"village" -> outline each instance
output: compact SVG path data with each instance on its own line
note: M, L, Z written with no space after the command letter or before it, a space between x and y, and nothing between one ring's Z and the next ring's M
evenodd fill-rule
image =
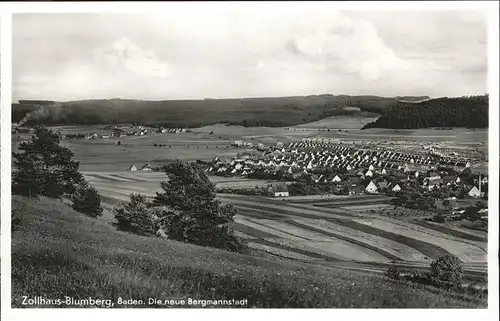
M231 160L222 160L217 157L207 165L206 172L212 175L241 177L252 179L263 179L280 181L269 186L267 192L268 196L277 197L285 197L293 195L322 194L348 195L373 194L383 194L406 200L402 205L414 208L442 212L447 209L451 213L462 214L467 206L488 198L488 176L476 171L471 162L462 158L450 156L446 157L437 155L428 150L423 150L420 154L414 153L410 154L402 150L369 147L335 142L323 139L304 139L300 142L293 142L286 145L281 143L268 147L264 151L250 150L239 154ZM242 191L225 189L224 192L240 193ZM482 208L480 213L486 216L488 209ZM251 194L248 190L241 193ZM305 189L304 186L316 188Z
M132 136L144 136L155 133L158 134L177 134L186 132L187 128L167 128L163 127L155 128L143 126L118 126L108 125L110 126L105 126L103 131L86 133L64 133L59 132L61 139L76 139L95 140L99 140ZM32 127L21 127L14 123L12 126L12 134L28 133L32 133L34 132Z

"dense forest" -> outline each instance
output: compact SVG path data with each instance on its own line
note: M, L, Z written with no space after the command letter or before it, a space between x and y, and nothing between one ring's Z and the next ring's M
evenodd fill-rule
M454 98L442 98L434 99L418 103L412 103L398 102L389 109L378 119L374 122L366 124L363 129L376 128L411 129L433 127L455 127L478 128L484 128L488 127L488 95L482 96L473 96Z
M26 124L31 125L42 123L48 125L83 125L106 124L121 124L126 123L159 127L196 127L220 123L251 127L258 126L279 127L296 125L319 120L326 117L359 113L345 108L350 106L357 107L361 110L373 113L382 114L399 99L374 96L327 95L265 98L220 99L162 101L150 101L115 99L60 102L32 101L22 101L12 104L12 121L17 123L27 116Z

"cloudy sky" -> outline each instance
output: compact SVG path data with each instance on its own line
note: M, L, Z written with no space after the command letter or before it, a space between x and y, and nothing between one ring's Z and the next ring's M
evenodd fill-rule
M209 10L203 13L184 10L172 10L159 14L13 14L13 99L71 100L93 98L123 98L156 100L299 95L316 94L363 94L387 96L404 95L457 96L468 94L484 94L487 90L487 20L482 12L396 11L339 11L304 7L298 10Z

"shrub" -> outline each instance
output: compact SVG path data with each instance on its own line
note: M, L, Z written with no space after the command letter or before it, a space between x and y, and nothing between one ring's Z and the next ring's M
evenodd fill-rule
M120 202L113 210L114 215L119 229L143 235L149 235L154 234L157 230L157 218L156 211L148 201L144 195L138 194L131 194L129 202Z
M21 202L20 206L13 206L11 210L11 232L15 231L21 226L23 213L25 213L26 204Z
M445 221L445 217L442 215L441 215L437 214L439 215L434 215L432 219L433 222L440 223L444 223Z
M389 267L385 274L388 278L393 279L399 280L401 277L399 269L393 266L392 266L390 267Z
M74 193L72 194L71 199L73 202L72 208L79 212L86 214L92 217L97 217L102 215L103 209L101 205L101 199L99 194L97 190L86 182L82 182L76 189Z
M460 287L462 283L463 277L463 271L461 262L459 258L453 255L449 254L440 257L432 262L428 273L429 277L436 285L445 287L452 288Z

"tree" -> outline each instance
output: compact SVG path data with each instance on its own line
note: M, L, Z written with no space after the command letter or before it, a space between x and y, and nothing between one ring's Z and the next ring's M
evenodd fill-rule
M31 141L21 143L19 148L22 152L13 154L15 170L12 177L13 193L32 197L43 196L58 198L65 193L72 194L75 190L77 185L83 181L83 177L79 171L79 163L71 159L74 155L72 151L67 148L60 146L60 136L49 129L42 125L35 128L35 136L33 136Z
M216 199L215 186L211 183L206 174L198 165L180 161L176 161L163 167L169 180L161 182L163 193L158 193L153 203L157 206L164 206L159 219L159 224L172 239L183 241L199 245L215 247L240 252L246 248L242 240L235 236L233 229L228 225L234 221L236 210L231 204L223 205Z
M149 203L144 195L138 194L131 194L129 202L121 202L113 209L113 213L117 221L117 225L119 229L143 235L151 235L157 231L157 215L155 215L155 210L150 202Z
M431 263L428 275L433 282L437 285L452 288L460 287L462 284L463 275L463 271L461 262L459 258L453 255L448 254L439 257Z
M98 192L94 187L84 181L79 184L75 191L72 195L71 198L73 202L72 208L75 210L93 217L97 217L102 215L103 209L101 205L101 200L100 196Z

